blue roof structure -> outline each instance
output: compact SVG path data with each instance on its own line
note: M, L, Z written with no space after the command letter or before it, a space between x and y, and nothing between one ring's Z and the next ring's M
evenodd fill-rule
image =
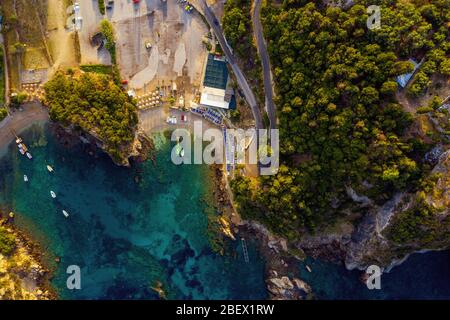
M406 87L406 86L413 75L417 69L420 65L420 64L416 62L412 59L407 60L412 63L413 63L414 67L413 71L410 73L404 74L397 77L397 82L402 88Z

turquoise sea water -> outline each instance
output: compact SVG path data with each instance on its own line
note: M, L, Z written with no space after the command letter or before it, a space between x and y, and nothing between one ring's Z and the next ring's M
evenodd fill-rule
M57 142L50 133L37 125L21 135L31 149L34 158L30 161L19 154L15 145L11 145L7 154L0 162L0 206L17 213L16 223L34 234L52 254L61 258L53 282L62 298L103 299L150 299L159 297L151 288L158 281L162 282L168 298L187 299L260 299L266 297L264 281L264 264L254 247L250 245L250 258L253 263L245 264L238 242L227 243L226 255L222 256L213 252L207 237L206 196L211 192L207 166L175 166L170 161L170 143L162 134L155 137L158 150L155 164L151 161L128 168L118 168L105 156L95 159L82 150L82 146L67 149ZM66 285L66 268L70 265L78 265L81 269L82 290L67 290ZM55 169L53 173L47 172L47 163ZM71 216L66 219L62 213L64 208ZM56 199L51 199L50 190L56 193ZM29 183L23 181L24 173L29 177Z
M169 160L171 144L161 134L155 138L158 151L155 164L151 161L128 168L118 168L104 155L96 159L88 155L81 147L64 148L43 126L35 126L21 134L35 158L31 161L18 154L15 144L10 145L6 153L0 160L0 209L16 211L16 223L33 234L47 252L48 261L56 266L53 283L63 299L157 299L158 295L150 288L158 281L162 282L169 299L263 299L267 297L264 282L264 263L253 244L249 242L250 263L245 263L239 242L228 242L224 257L213 252L207 238L206 199L211 192L208 168L200 166L173 166ZM312 273L306 272L304 264L299 265L301 278L311 285L318 299L450 299L450 253L447 251L412 255L405 263L382 276L382 291L369 291L359 279L360 272L348 271L342 266L310 259L305 262L313 269ZM82 290L67 290L66 285L66 267L77 264L81 269ZM45 169L48 163L56 170L51 174ZM71 216L66 219L62 213L64 208ZM56 200L51 198L50 189L57 194ZM23 181L24 173L30 178L28 184ZM54 257L61 257L61 263L54 263Z

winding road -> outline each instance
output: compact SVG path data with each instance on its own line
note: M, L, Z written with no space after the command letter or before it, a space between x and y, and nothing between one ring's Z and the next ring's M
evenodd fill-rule
M257 49L262 63L265 97L265 101L267 113L270 121L270 129L276 129L277 124L276 111L276 107L273 100L274 92L273 87L273 82L270 64L270 60L266 44L263 33L263 29L260 18L261 5L262 1L260 0L254 0L254 9L252 15L253 31L256 39Z
M200 5L206 19L206 20L213 30L217 39L218 40L231 67L237 79L238 84L242 91L248 104L249 104L252 110L253 116L255 120L255 125L256 129L262 129L264 128L261 114L257 104L255 96L246 79L243 73L237 64L234 56L231 49L228 44L224 36L223 31L221 27L219 22L212 11L206 3L205 0L199 0L198 2Z

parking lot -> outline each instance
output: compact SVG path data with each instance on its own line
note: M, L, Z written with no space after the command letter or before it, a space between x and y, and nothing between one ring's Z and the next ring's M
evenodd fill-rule
M121 72L123 78L129 80L130 87L136 90L147 88L152 90L159 85L169 84L184 76L183 81L195 86L200 85L202 69L206 53L205 46L202 42L207 33L208 29L198 14L186 12L185 8L186 4L181 3L176 0L141 0L139 4L135 4L130 0L115 0L113 8L107 11L107 15L115 27L117 40L118 61Z

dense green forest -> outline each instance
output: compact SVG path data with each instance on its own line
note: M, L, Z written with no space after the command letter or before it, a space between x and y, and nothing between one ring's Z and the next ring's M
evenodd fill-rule
M45 102L49 108L51 119L67 125L73 125L95 135L104 142L107 152L115 159L119 160L122 156L122 151L126 151L129 145L134 139L134 134L138 120L135 106L124 90L113 82L110 76L96 73L85 73L80 75L66 74L59 72L45 85Z
M412 115L404 111L394 96L397 89L396 76L411 71L413 67L408 58L424 62L407 90L412 96L423 95L430 82L430 75L438 73L448 77L450 47L449 30L450 2L446 0L426 1L357 1L349 8L329 7L308 1L286 0L280 5L265 5L263 12L263 21L275 76L280 134L280 150L281 160L279 173L275 176L260 177L256 182L239 175L231 184L243 217L261 220L273 230L293 240L301 230L313 230L323 223L332 223L347 201L345 187L350 186L380 203L390 198L395 191L415 188L425 169L419 160L424 148L420 141L405 138L404 131L412 122ZM381 5L381 28L369 31L366 25L368 17L366 7L375 4Z
M251 0L227 0L224 6L224 14L222 22L224 33L228 42L233 49L235 54L240 58L241 65L258 99L262 102L264 94L263 89L262 72L262 68L257 49L253 41L253 33L251 15Z
M4 61L4 53L2 49L0 49L0 121L4 119L7 115L7 111L4 107L5 85L5 78L7 75L5 74Z

